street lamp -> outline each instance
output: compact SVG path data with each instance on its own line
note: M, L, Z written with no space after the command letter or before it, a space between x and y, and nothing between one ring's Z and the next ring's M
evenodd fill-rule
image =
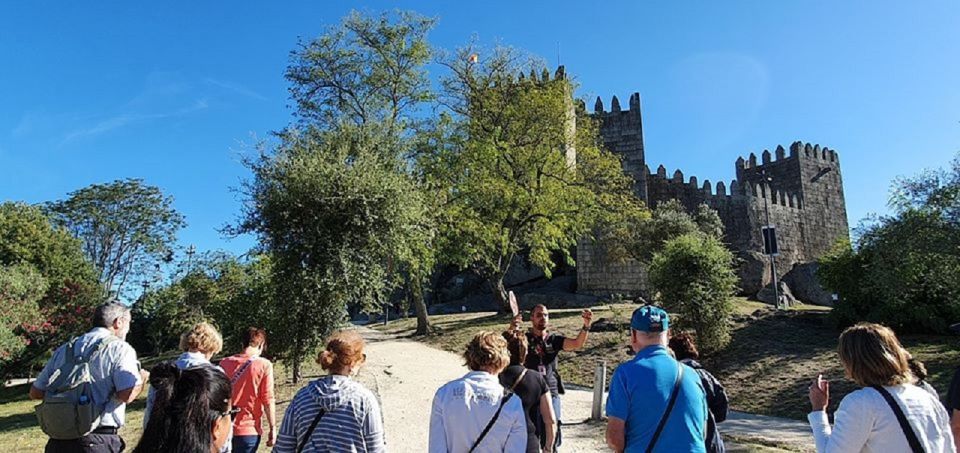
M776 233L775 227L770 224L769 208L767 198L769 195L764 190L764 205L766 226L761 228L764 251L769 256L771 264L771 268L776 309L781 309L781 302L779 292L779 287L775 256L778 252ZM772 182L772 178L766 174L765 169L762 169L760 174L767 188L771 187L769 183Z

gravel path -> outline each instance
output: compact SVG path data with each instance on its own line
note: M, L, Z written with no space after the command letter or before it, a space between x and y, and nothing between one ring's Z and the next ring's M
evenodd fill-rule
M367 362L357 379L375 392L380 400L384 416L388 451L398 453L427 451L430 412L434 391L445 383L468 372L461 357L411 340L391 337L368 328L358 327L359 332L367 339ZM730 418L719 426L723 433L763 443L781 445L796 451L809 451L812 447L812 439L808 425L797 421L735 412L731 412ZM607 451L604 441L605 422L589 422L592 392L585 389L571 388L562 397L565 426L562 453ZM727 441L730 451L756 451L753 447L740 445Z

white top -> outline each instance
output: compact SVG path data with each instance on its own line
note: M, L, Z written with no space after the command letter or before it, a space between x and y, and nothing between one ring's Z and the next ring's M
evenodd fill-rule
M808 416L819 453L858 452L911 452L905 435L892 409L881 394L872 388L864 388L853 392L844 397L835 414L835 424L831 430L825 411L813 411ZM949 417L943 404L922 388L911 384L884 387L891 393L902 409L926 453L955 452Z
M430 422L429 453L467 453L497 411L504 393L504 389L495 375L481 371L472 371L461 378L450 382L439 388L434 397ZM483 453L526 452L527 434L526 422L521 400L514 394L505 404L497 420L474 452Z
M124 341L118 339L106 345L102 351L92 357L89 366L93 381L91 386L94 403L103 409L100 426L118 428L124 426L125 405L113 397L118 391L130 389L142 383L139 371L140 367L135 350ZM52 374L64 364L67 343L58 348L39 375L33 386L45 392ZM107 328L97 327L80 337L75 346L75 354L85 355L100 339L113 335Z

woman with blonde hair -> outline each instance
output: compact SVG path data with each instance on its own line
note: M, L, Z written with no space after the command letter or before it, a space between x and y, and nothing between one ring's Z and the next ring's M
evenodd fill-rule
M813 410L808 416L813 432L818 452L955 452L949 419L943 405L929 393L915 384L916 379L911 372L907 356L892 330L884 326L870 323L861 323L847 329L840 335L838 352L847 377L864 388L845 395L834 416L836 422L832 428L829 424L826 411L829 400L829 383L818 376L810 387L809 396Z
M351 378L359 371L366 359L364 339L354 331L341 331L333 335L327 342L326 347L318 356L317 361L329 374L312 382L298 392L287 409L273 451L274 453L299 452L332 452L346 451L362 453L380 453L385 451L383 426L379 404L371 392Z
M209 360L223 349L223 341L222 336L214 326L206 322L200 322L181 335L179 346L182 352L174 363L177 368L184 370L202 366L215 368L218 372L223 373L222 368L212 364ZM147 426L156 397L156 389L151 385L147 399L143 422L143 427ZM229 451L229 444L224 451Z
M521 400L502 387L497 376L511 362L506 340L499 334L492 332L480 332L470 341L464 353L466 364L471 371L461 378L449 382L436 391L433 401L430 422L428 452L433 453L480 453L525 452L527 447L527 426Z

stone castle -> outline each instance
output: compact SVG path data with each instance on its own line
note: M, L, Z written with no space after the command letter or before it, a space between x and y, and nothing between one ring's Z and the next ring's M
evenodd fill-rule
M796 298L809 303L830 304L830 297L817 284L814 276L816 260L827 252L838 240L849 235L839 158L835 150L796 141L787 150L780 145L772 152L764 150L759 159L752 152L746 160L741 156L735 163L736 179L728 183L705 180L701 183L696 176L685 177L679 169L670 174L662 164L652 173L645 158L640 98L639 92L630 97L627 109L623 109L615 96L608 111L599 97L596 102L593 115L599 122L601 135L607 149L621 156L624 170L633 177L635 193L652 208L667 200L678 199L689 211L704 203L717 211L725 227L725 242L739 259L738 271L742 294L754 296L773 281L769 258L762 251L761 227L769 223L777 228L779 250L777 273L789 286ZM602 249L582 240L577 249L577 292L592 294L648 295L644 267L636 262L620 263L605 259Z

